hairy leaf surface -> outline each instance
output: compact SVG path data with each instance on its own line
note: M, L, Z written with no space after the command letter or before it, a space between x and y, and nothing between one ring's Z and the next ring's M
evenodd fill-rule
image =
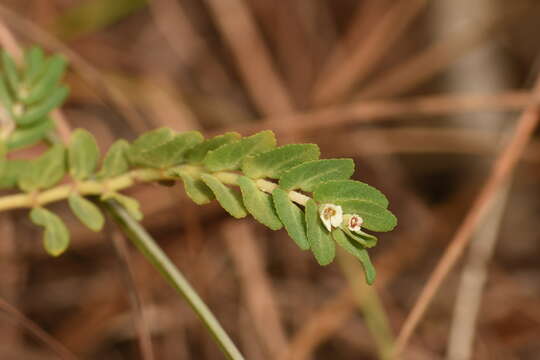
M354 173L354 162L350 159L324 159L306 162L295 167L285 172L281 177L279 181L280 187L286 190L300 189L305 191L312 192L319 184L332 180L339 180L348 179Z

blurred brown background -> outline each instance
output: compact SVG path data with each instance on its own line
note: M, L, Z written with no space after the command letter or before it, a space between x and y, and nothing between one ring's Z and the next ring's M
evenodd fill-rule
M162 125L179 131L197 129L209 136L231 130L247 135L261 129L274 129L279 142L316 142L325 157L352 157L358 165L354 178L374 185L386 193L399 222L397 230L380 236L380 245L371 252L378 271L376 286L395 336L428 277L489 174L494 159L512 130L521 110L530 102L529 90L539 70L540 4L536 0L111 0L1 0L0 19L22 45L37 44L70 57L72 66L67 79L73 94L63 110L71 126L87 128L96 135L103 149L118 137L134 138L139 133ZM215 204L198 207L188 200L180 187L168 188L141 185L130 193L142 202L147 227L196 288L249 359L378 359L375 333L368 327L345 275L338 263L321 269L309 253L300 251L283 231L271 232L250 218L233 221ZM24 210L0 216L0 295L82 359L143 359L137 343L137 310L132 310L132 298L137 291L143 303L143 325L151 334L155 359L222 359L222 355L194 314L138 253L130 248L136 283L130 283L115 248L112 228L98 235L83 229L62 204L56 206L73 232L71 249L57 260L47 256ZM540 142L533 140L525 151L507 196L503 190L487 219L474 236L473 254L466 252L445 283L413 337L404 357L410 359L540 359L540 251L538 234ZM4 311L0 315L0 359L55 359L52 350L23 329L20 322Z

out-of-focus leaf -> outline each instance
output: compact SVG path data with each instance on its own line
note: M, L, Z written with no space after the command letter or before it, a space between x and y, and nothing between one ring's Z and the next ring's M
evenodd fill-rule
M99 208L95 204L76 193L72 193L68 198L68 202L70 207L73 212L82 223L86 226L93 231L98 232L103 228L104 222L104 217Z
M239 133L233 132L229 132L204 141L193 148L187 153L186 157L186 161L192 163L198 163L202 161L208 152L216 149L223 145L232 143L237 141L241 137Z
M84 180L94 173L98 163L100 155L100 151L97 144L94 136L89 132L83 129L77 129L73 132L68 149L69 171L72 177L78 180Z
M53 88L47 98L43 100L43 101L29 107L23 112L21 116L16 116L16 121L18 125L25 126L31 125L41 120L42 122L47 117L50 112L56 108L60 107L69 94L69 90L67 86Z
M127 152L130 146L128 142L122 139L112 144L105 156L102 166L100 170L96 176L101 179L118 176L126 173L129 169L129 163L127 157Z
M376 276L376 271L371 261L368 253L366 249L346 236L341 229L335 229L332 231L332 235L335 241L343 248L358 259L362 265L364 270L366 282L371 286L375 280Z
M44 227L44 239L43 241L45 250L52 256L59 256L66 250L69 245L69 232L63 221L55 214L41 207L31 209L30 215L31 221L36 225Z
M112 192L114 193L110 193L104 194L100 199L104 201L109 200L113 200L117 201L120 205L124 207L129 214L136 220L138 221L142 220L143 216L142 212L140 210L140 206L139 202L135 199L116 192Z
M59 144L55 144L45 153L36 159L30 161L28 166L23 172L19 174L18 183L20 189L24 191L28 192L40 189L46 189L52 187L62 179L66 171L65 150L63 146Z
M51 97L51 94L57 86L65 71L66 65L66 61L60 54L49 58L44 65L45 70L36 74L35 79L30 79L28 95L21 100L26 104L30 105L43 102Z
M40 122L34 126L28 127L18 127L11 134L7 140L7 146L10 151L27 147L35 144L40 141L44 139L49 132L54 128L54 123L50 118L46 118L44 121Z

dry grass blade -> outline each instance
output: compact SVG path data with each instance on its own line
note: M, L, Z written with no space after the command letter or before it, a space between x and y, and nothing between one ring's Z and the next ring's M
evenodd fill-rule
M46 345L63 360L75 360L78 358L65 347L35 323L29 319L3 299L0 297L0 311L4 312L16 322L27 330Z
M278 74L274 68L271 57L258 30L255 22L244 0L205 0L217 24L217 25L231 49L237 63L241 75L254 102L262 113L267 116L288 113L292 112L294 107L286 88Z
M476 199L436 267L429 278L413 308L405 321L396 341L396 355L402 353L417 326L449 272L453 267L470 241L471 235L483 218L490 206L495 195L501 188L515 167L527 144L530 140L537 125L539 118L540 77L538 77L533 92L534 96L533 101L522 114L511 138L493 166L490 176Z
M392 46L404 33L407 27L426 4L428 0L401 0L393 3L391 7L376 25L365 39L365 42L360 46L358 46L356 51L349 55L348 61L344 63L332 73L326 75L316 84L314 92L314 103L318 105L325 105L334 102L338 99L343 96L351 89L353 85L363 80Z
M272 287L264 268L264 260L253 233L247 223L226 223L224 232L226 243L239 275L246 304L259 338L268 354L268 358L276 359L283 349L287 349L287 340L283 326L281 322L281 317L277 303L274 297Z

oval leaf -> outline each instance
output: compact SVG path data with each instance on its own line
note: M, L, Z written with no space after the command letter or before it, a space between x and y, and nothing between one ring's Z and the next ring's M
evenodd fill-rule
M240 176L238 180L245 206L247 209L253 216L259 222L273 230L281 230L282 224L275 211L271 197L271 196L259 190L255 182L251 179L245 176Z
M368 253L366 249L359 244L353 241L346 236L341 229L335 229L331 232L334 239L341 247L354 256L359 260L363 267L365 275L366 282L370 285L374 283L376 276L376 271L371 261Z
M41 207L31 209L30 215L31 221L35 224L44 227L44 248L51 256L58 256L66 250L69 244L69 232L62 220L55 214Z
M44 120L49 113L56 108L61 106L61 105L67 97L69 93L69 88L66 86L62 86L53 89L43 101L29 107L23 111L22 115L16 117L16 123L22 126L26 126L31 125Z
M313 144L290 144L262 153L252 156L246 158L242 165L242 170L247 176L255 179L268 177L277 179L281 176L283 172L304 162L318 159L320 155L320 151L317 145Z
M35 77L31 78L28 83L30 87L28 95L22 99L25 104L32 104L44 101L46 98L50 97L51 92L54 90L64 73L66 65L66 60L61 56L53 56L47 60L44 66L46 71L36 73Z
M229 132L222 135L217 136L211 139L209 139L196 146L189 151L186 156L186 161L192 163L199 163L204 159L208 152L216 149L223 145L232 143L237 141L241 137L239 133L233 132Z
M91 133L83 129L77 129L73 132L68 149L68 153L69 171L72 177L78 180L85 180L91 175L92 175L96 168L100 157L100 152L94 137Z
M324 159L306 162L295 167L285 172L281 177L279 183L280 187L286 190L300 189L311 193L319 184L332 180L339 180L348 179L354 172L354 162L350 159Z
M347 214L356 214L362 217L364 221L362 226L370 230L382 232L391 231L397 224L397 219L391 212L383 207L373 203L373 202L361 200L341 200L334 203L343 207L343 212Z
M378 241L377 237L374 236L370 234L368 234L362 231L356 232L350 231L346 226L342 226L341 229L350 239L355 241L357 242L364 247L369 248L375 247Z
M38 123L31 127L18 127L9 137L7 141L7 146L9 150L14 150L19 149L33 145L45 138L45 137L50 131L54 129L54 123L50 118L46 118L45 120Z
M241 163L246 156L270 150L275 147L276 140L273 132L267 130L260 132L249 137L245 137L238 141L233 143L223 145L216 149L208 152L202 163L211 171L235 170L239 168Z
M101 179L118 176L126 173L129 169L129 163L127 157L127 152L129 148L129 143L124 140L118 140L114 143L113 143L106 154L101 168L97 175L97 177Z
M24 191L28 192L40 189L46 189L53 186L64 177L66 169L65 156L65 150L63 146L59 144L56 144L38 158L30 161L28 166L23 172L19 174L18 185Z
M212 191L201 179L197 179L192 176L185 174L179 174L183 182L185 191L188 196L192 200L197 204L201 205L209 203L216 198L215 197Z
M333 203L342 200L356 200L368 201L383 207L386 208L388 205L388 201L385 195L380 192L380 191L369 185L359 181L349 180L338 180L336 181L328 181L318 186L314 191L313 196L315 200L321 203Z
M272 194L274 205L279 218L285 227L286 230L289 235L302 250L306 250L309 249L310 245L307 238L305 217L304 212L289 199L287 192L279 188L275 188Z
M73 212L81 222L91 230L96 232L100 231L103 227L104 223L104 217L99 208L95 204L76 193L72 193L68 198L68 202L70 207Z
M10 189L16 187L19 180L21 176L29 171L28 169L31 168L31 161L25 160L6 160L4 166L3 171L0 177L0 189Z
M244 218L247 214L246 210L242 202L240 193L228 187L218 180L215 176L207 174L202 174L201 177L202 181L211 189L215 196L217 200L223 208L235 218Z
M307 235L310 247L317 261L321 265L328 265L334 260L335 254L335 245L328 231L324 227L321 221L320 222L318 207L314 200L309 200L306 205L305 212L305 216L307 228Z
M104 194L101 198L101 200L114 200L118 202L122 206L123 206L130 215L132 217L136 220L139 221L143 219L143 215L140 210L140 206L139 202L135 199L116 192Z

